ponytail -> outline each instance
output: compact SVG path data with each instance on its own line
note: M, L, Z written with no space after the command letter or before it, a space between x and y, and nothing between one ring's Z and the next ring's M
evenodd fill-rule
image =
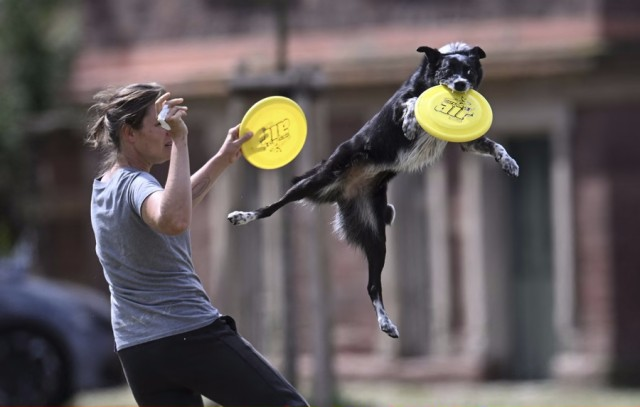
M151 105L165 92L162 86L155 83L148 84L134 84L119 88L111 88L98 92L94 97L95 102L88 110L89 118L85 140L88 146L103 153L103 157L100 167L100 173L105 172L115 164L120 150L120 132L124 125L128 125L135 129L140 129L147 109Z

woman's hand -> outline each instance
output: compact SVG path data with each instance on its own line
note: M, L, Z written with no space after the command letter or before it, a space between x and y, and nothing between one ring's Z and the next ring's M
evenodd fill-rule
M188 133L188 129L183 119L187 115L188 107L180 104L184 102L184 98L179 98L169 99L171 93L167 92L158 98L155 103L156 115L159 114L164 106L168 106L168 112L166 115L165 121L170 127L169 133L171 138L175 141L186 138Z
M217 178L233 163L241 156L241 146L254 135L249 132L239 137L239 125L237 125L230 129L223 144L217 153L201 168L191 177L193 206L195 207L204 197L209 192Z
M253 136L253 132L248 132L240 137L239 130L240 125L239 124L229 130L226 139L216 155L225 161L226 163L231 164L237 160L241 155L241 146Z

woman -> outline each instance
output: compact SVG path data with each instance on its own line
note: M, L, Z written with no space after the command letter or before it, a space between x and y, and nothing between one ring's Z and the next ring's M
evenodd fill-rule
M172 98L158 84L132 84L130 86L98 93L90 110L93 115L86 138L90 146L105 151L105 158L98 178L94 180L91 207L91 219L96 241L96 251L111 291L112 323L117 351L129 385L138 404L147 406L178 405L202 406L202 395L224 406L289 406L308 405L304 399L250 344L237 334L234 321L229 316L222 316L211 303L196 273L192 262L189 229L192 219L192 210L203 198L223 171L240 157L240 146L251 137L250 133L239 137L238 126L230 129L220 150L195 175L190 175L187 126L184 121L187 111L182 98ZM170 165L164 189L149 172L153 166L168 161ZM170 130L162 128L156 116L165 104L169 109L166 120Z

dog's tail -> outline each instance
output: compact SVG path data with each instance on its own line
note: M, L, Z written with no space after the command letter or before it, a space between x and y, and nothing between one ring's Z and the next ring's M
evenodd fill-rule
M333 224L334 231L340 239L344 240L364 250L365 249L367 236L384 236L384 227L392 224L395 217L395 209L392 204L387 204L382 208L378 207L369 199L365 195L361 197L347 201L338 202L336 214Z

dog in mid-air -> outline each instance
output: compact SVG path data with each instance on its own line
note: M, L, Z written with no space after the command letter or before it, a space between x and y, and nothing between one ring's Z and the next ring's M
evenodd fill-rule
M398 330L385 311L382 298L381 275L386 255L386 241L385 226L392 224L395 216L395 208L387 202L387 185L399 172L415 172L435 162L442 154L447 142L427 134L416 121L414 108L417 97L428 88L444 84L455 92L466 92L479 86L483 74L480 60L487 56L479 46L472 47L462 42L455 42L438 49L422 46L416 50L425 56L411 76L384 105L353 137L339 145L331 155L304 174L293 179L292 185L278 201L270 205L248 212L236 211L229 214L228 219L233 225L240 225L269 216L288 203L305 199L315 203L334 203L338 207L334 223L335 229L340 236L364 251L368 262L368 281L367 290L376 313L380 329L393 338L400 336ZM507 174L518 177L519 166L501 145L484 136L472 141L460 143L461 150L493 157Z

